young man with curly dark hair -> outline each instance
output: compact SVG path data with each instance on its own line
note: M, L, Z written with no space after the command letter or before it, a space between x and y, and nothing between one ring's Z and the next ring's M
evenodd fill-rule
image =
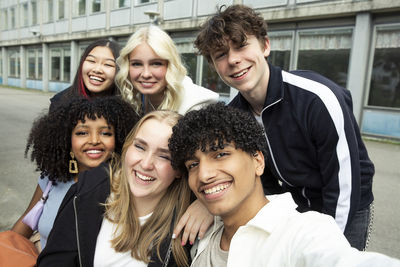
M291 192L301 211L313 210L333 216L338 225L353 246L361 250L366 247L370 224L370 213L373 200L372 185L374 166L369 157L352 110L352 101L350 92L317 73L309 71L284 71L266 62L271 48L267 33L267 25L262 16L250 8L242 5L233 5L228 7L223 7L202 26L195 42L200 54L206 57L226 84L239 90L238 95L228 104L249 112L263 126L268 147L267 172L263 174L262 180L265 187L272 180L279 180L284 190Z
M200 110L187 113L174 128L169 144L172 159L172 166L180 171L187 178L191 189L197 197L215 217L214 227L210 227L206 234L192 249L192 266L208 267L213 266L343 266L400 266L400 261L375 253L363 252L351 247L331 216L312 211L301 213L296 210L296 205L289 193L265 196L260 176L264 172L265 156L264 149L266 144L262 129L249 113L219 103L208 106Z

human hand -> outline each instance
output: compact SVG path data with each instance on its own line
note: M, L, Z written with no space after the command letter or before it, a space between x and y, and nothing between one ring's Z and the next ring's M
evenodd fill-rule
M188 240L191 245L195 242L196 236L200 239L203 237L209 227L213 222L213 217L206 208L199 200L195 200L187 209L179 221L173 232L173 239L180 234L184 227L184 231L182 235L182 240L181 245L184 246Z

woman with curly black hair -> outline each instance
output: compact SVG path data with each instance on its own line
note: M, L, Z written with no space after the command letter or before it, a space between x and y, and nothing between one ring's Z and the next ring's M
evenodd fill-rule
M40 117L33 123L26 146L25 155L30 151L30 160L36 163L38 169L41 173L37 188L27 209L13 227L12 230L28 238L32 235L32 229L21 221L24 217L40 199L47 186L51 187L47 200L44 205L43 212L38 224L38 230L40 234L42 248L46 245L47 238L53 225L57 212L64 197L71 186L76 183L83 172L98 166L103 162L109 160L113 153L120 154L125 137L140 118L130 105L117 96L90 99L84 98L74 98L48 113Z

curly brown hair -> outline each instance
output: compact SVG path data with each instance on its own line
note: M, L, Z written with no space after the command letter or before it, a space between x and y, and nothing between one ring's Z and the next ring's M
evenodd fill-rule
M259 41L263 45L267 36L267 24L261 15L251 8L244 5L232 5L227 7L223 4L215 15L211 17L200 27L200 31L194 43L195 46L198 50L199 54L203 55L208 61L210 63L212 63L211 54L213 51L220 50L229 49L229 41L232 41L235 46L241 46L247 41L247 35L254 35Z
M133 109L131 105L117 96L112 96L108 97L101 97L89 99L82 97L73 98L56 109L38 117L33 123L27 142L25 150L25 157L27 157L29 150L31 150L30 159L32 162L36 162L37 170L41 172L41 177L47 176L50 181L66 182L74 178L69 172L68 164L70 159L71 143L71 139L72 131L79 121L85 121L85 117L93 120L102 117L106 120L108 124L113 126L115 130L115 153L120 154L126 136L139 119L139 117Z
M178 122L173 128L173 132L169 142L169 149L171 153L171 165L182 173L187 174L185 162L193 156L198 149L204 151L208 146L212 149L222 148L225 143L233 142L236 149L240 149L250 154L261 150L267 157L266 148L266 141L264 137L262 128L252 116L249 112L246 112L233 107L227 106L222 102L211 104L199 110L190 111L182 118Z

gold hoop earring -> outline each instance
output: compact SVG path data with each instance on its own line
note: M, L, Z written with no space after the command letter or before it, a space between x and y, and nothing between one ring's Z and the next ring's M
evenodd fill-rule
M69 171L71 174L75 174L78 173L78 166L77 161L73 158L75 158L74 154L72 151L70 152L71 160L69 162Z

